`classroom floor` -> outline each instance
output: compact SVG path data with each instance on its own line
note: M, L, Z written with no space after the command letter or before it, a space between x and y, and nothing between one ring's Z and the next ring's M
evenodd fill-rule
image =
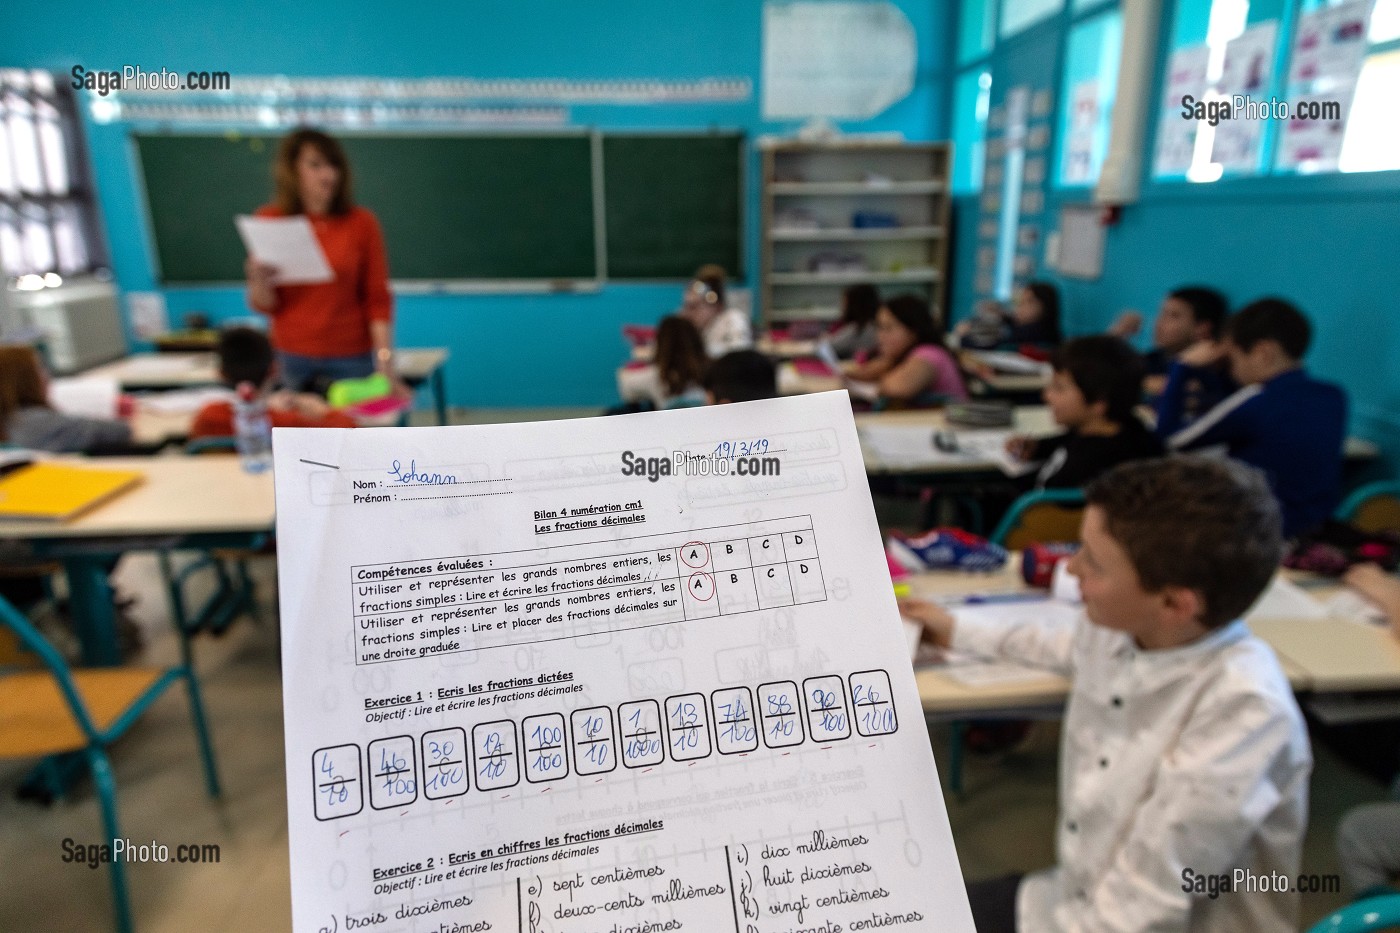
M223 638L200 637L195 650L226 795L217 803L206 797L185 698L178 689L167 692L113 752L123 836L137 842L219 844L222 858L217 865L129 865L128 881L138 928L145 933L196 929L209 932L289 929L290 908L284 758L273 561L256 563L262 619L241 619ZM95 844L101 836L99 806L85 781L69 799L47 809L14 797L27 764L0 762L0 861L5 877L0 889L0 931L110 929L108 870L62 863L63 839ZM1038 868L1053 861L1058 729L1053 723L1040 723L1016 750L991 758L967 757L964 796L946 798L964 875L977 878ZM1319 746L1312 784L1310 829L1305 847L1303 871L1335 873L1334 829L1343 811L1356 804L1381 799L1386 791ZM119 589L138 598L133 614L149 637L142 660L156 664L173 660L176 650L153 557L138 555L126 558L116 572ZM1345 901L1343 894L1304 897L1302 918L1309 924ZM936 759L942 762L948 746L947 727L933 726L931 736ZM569 417L575 409L539 413L549 417ZM891 506L883 503L881 520L891 519Z

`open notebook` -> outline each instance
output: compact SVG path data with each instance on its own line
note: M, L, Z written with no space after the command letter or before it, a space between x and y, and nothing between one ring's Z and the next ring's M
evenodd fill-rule
M0 480L0 518L44 519L58 521L66 520L133 486L143 478L139 471L105 469L51 462L39 462L16 470Z

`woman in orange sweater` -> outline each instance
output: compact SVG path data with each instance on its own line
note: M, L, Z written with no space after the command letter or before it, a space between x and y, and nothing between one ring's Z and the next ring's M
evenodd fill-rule
M389 291L387 261L379 223L370 211L352 204L350 166L338 140L318 130L303 128L289 133L281 142L275 166L275 201L257 210L258 217L306 215L334 273L333 281L315 284L277 285L276 268L248 258L245 268L250 306L271 318L271 336L283 379L292 390L324 389L326 383L339 379L362 377L379 371L395 381L391 332L392 299Z

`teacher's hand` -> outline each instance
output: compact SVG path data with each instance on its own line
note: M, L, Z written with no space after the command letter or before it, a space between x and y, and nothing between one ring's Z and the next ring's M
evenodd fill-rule
M274 287L278 267L267 263L260 262L250 256L245 262L245 275L250 288Z
M245 274L250 302L255 308L268 312L275 309L277 302L275 288L275 278L279 268L270 264L258 262L250 256L245 262Z

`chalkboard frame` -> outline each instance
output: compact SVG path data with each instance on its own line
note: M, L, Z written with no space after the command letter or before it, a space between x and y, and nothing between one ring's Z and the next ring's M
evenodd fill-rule
M608 266L606 169L604 151L604 138L695 139L733 137L736 148L736 234L733 267L724 266L734 282L745 281L747 237L749 232L746 196L749 184L748 133L741 128L668 129L655 132L642 129L610 131L594 128L551 128L544 130L487 130L476 132L446 132L436 128L345 132L346 137L399 139L415 136L448 137L536 137L573 138L586 135L590 140L590 160L596 276L588 277L509 278L392 278L389 285L395 294L587 293L600 291L605 284L666 284L686 281L691 273L657 277L612 277ZM209 128L194 129L144 126L132 128L126 135L142 213L142 232L156 281L162 289L188 290L243 286L243 280L186 279L166 281L161 264L150 197L138 138L146 136L209 137L223 135ZM260 128L251 128L239 135L280 138Z

